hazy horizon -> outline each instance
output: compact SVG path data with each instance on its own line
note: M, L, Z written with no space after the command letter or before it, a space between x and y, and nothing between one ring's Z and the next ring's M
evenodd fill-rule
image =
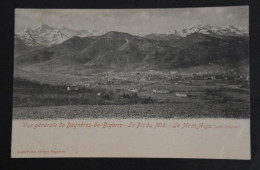
M52 27L64 27L75 30L87 30L110 31L114 31L125 32L133 34L165 33L170 31L177 30L199 24L205 24L223 27L230 26L230 25L248 28L249 14L248 6L237 6L235 7L214 7L192 8L178 8L156 9L20 9L15 9L15 32L19 32L26 28L40 23L44 23Z

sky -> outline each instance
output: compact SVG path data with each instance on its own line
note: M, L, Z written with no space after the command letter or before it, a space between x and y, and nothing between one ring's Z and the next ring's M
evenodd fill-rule
M239 6L235 7L215 7L193 8L178 8L156 9L25 9L19 8L15 10L15 32L19 32L26 28L40 23L44 23L53 27L65 27L76 30L82 30L115 31L125 32L138 35L138 34L161 33L166 33L173 30L177 30L200 24L206 24L224 27L232 25L242 27L248 27L249 14L249 10L248 6Z

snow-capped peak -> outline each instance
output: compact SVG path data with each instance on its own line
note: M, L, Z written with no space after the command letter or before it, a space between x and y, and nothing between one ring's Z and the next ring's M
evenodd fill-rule
M51 27L46 24L42 23L38 23L40 24L33 25L30 29L33 31L44 32L55 29Z
M32 46L52 46L58 44L59 44L72 37L75 36L83 37L88 36L97 35L101 33L102 32L94 31L93 33L86 30L81 30L77 31L63 27L59 28L52 27L48 25L43 23L39 23L39 24L34 25L16 34L25 41L27 45Z
M177 31L177 35L178 34L183 37L185 37L193 33L198 33L211 35L216 36L244 36L248 34L248 29L239 27L231 26L225 27L221 27L210 25L204 24L200 24L195 26L194 26L180 30Z

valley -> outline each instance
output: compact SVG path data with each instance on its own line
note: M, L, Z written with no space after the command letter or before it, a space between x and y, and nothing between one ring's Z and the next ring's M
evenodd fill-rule
M245 31L230 27L224 29L200 25L182 32L170 34L152 34L145 36L132 35L127 33L111 31L101 35L77 36L56 41L50 46L28 44L28 39L24 40L19 36L15 37L14 76L13 113L14 119L39 119L64 118L168 118L249 118L250 104L249 69L248 35ZM41 36L57 30L44 25L34 29L33 35L38 38L34 40L42 43Z
M249 114L249 83L246 77L233 78L225 79L225 77L212 80L212 76L201 76L201 77L173 75L169 73L155 72L150 71L142 73L138 72L122 73L118 73L112 72L108 73L90 74L87 76L81 76L44 73L25 73L15 74L14 85L14 107L17 112L14 112L14 116L18 118L26 118L36 119L40 117L44 118L57 117L55 118L64 117L61 113L65 112L74 118L103 117L113 118L114 117L129 118L148 117L146 118L159 117L163 118L208 117L231 117L248 118ZM156 115L148 113L155 109L154 105L163 108ZM98 112L91 110L91 112L85 112L85 107L98 109ZM128 113L129 106L134 110L138 105L138 109L133 113ZM31 111L39 107L37 114ZM117 107L121 108L122 116L118 112ZM78 109L70 110L71 106L75 109L76 105ZM208 112L210 106L212 111ZM20 114L20 109L24 111ZM60 109L65 111L60 113ZM46 109L49 107L54 109Z

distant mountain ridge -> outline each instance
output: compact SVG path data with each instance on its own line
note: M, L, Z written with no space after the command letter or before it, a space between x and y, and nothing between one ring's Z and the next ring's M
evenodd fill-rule
M235 34L234 31L229 31L223 32L213 29L215 32L210 29L206 32L201 29L197 29L193 28L191 32L185 36L161 35L160 39L152 36L144 37L132 35L127 33L111 31L99 36L88 36L84 37L74 36L66 40L59 44L50 47L38 48L32 50L30 46L24 46L29 49L22 53L18 51L18 47L15 51L15 65L29 68L33 67L39 70L70 72L83 69L103 69L124 71L145 70L155 69L156 70L170 70L178 68L185 68L203 65L211 65L227 67L234 69L247 68L249 63L248 41L248 36L246 32L238 31ZM23 48L23 41L18 40L17 44ZM50 28L42 28L42 30Z
M48 47L59 44L70 38L74 36L82 37L91 36L99 36L107 33L103 31L91 30L81 30L77 31L63 27L59 28L55 28L43 23L39 23L20 32L16 33L16 37L24 41L27 46L48 46ZM225 27L223 28L215 26L204 24L200 24L195 26L190 27L179 30L172 30L167 33L159 33L161 34L155 33L150 34L143 36L146 38L156 40L176 40L194 33L199 33L218 37L239 36L248 36L248 28L243 28L232 26Z
M247 37L248 35L248 28L237 27L233 26L224 27L220 27L204 24L201 24L194 26L178 30L172 30L167 33L168 34L159 33L161 34L155 33L146 35L145 37L150 39L159 40L169 40L180 39L181 37L185 37L191 34L196 33L200 33L205 35L209 35L217 37L227 37L231 36L238 37Z
M21 39L21 40L25 41L26 45L29 46L46 46L48 47L59 44L70 38L74 36L84 37L87 36L100 35L104 33L104 32L95 31L95 30L90 31L86 30L81 30L77 31L63 27L59 28L50 27L50 26L46 24L41 23L28 28L16 34L17 38Z
M204 24L198 24L200 25L193 26L189 28L185 28L174 32L177 34L183 37L185 37L193 33L198 33L205 34L213 36L248 36L248 29L246 28L232 26L224 27L220 27Z

